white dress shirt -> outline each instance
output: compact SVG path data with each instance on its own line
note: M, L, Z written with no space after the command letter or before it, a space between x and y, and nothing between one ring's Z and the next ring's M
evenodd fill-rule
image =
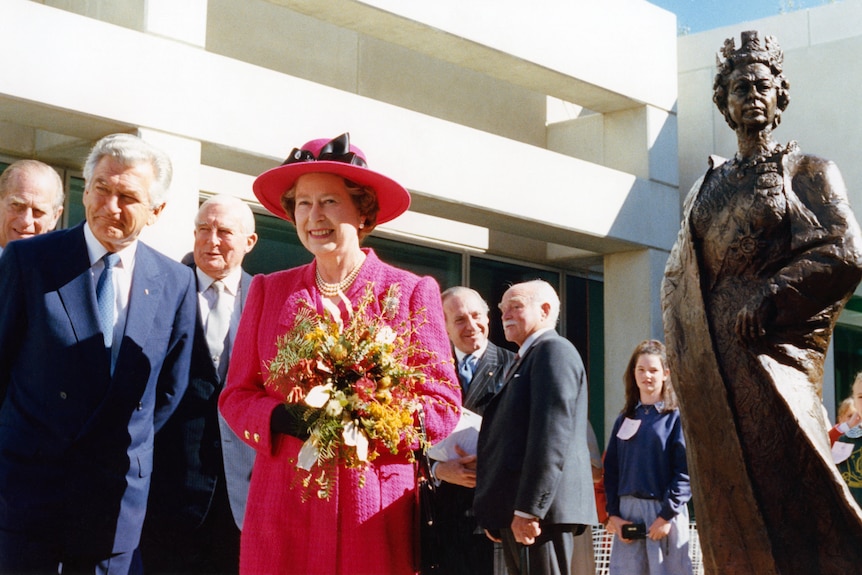
M115 363L125 329L131 285L134 269L136 252L138 243L136 239L128 246L117 252L120 260L114 269L112 276L114 287L115 302L114 315L115 319L112 350L112 368ZM87 222L84 226L84 233L90 264L90 270L95 287L105 267L102 258L108 251L95 237Z
M224 285L224 290L221 297L228 298L232 311L226 345L221 357L213 357L213 362L222 377L227 369L219 369L223 358L229 358L241 314L241 306L237 305L237 301L240 296L242 273L242 267L237 267L227 276L221 280ZM211 298L216 297L210 287L217 280L204 273L199 267L195 268L197 278L199 310L203 327L207 325L208 316L215 302Z
M476 358L477 362L482 357L485 352L487 348L487 339L481 348L477 350L472 352L469 354ZM456 358L456 365L460 366L463 360L468 354L464 352L453 346Z

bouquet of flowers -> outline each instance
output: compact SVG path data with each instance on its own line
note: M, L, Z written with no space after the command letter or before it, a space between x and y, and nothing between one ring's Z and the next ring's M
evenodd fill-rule
M399 325L390 326L399 306L399 284L390 286L381 300L379 316L370 312L375 299L372 284L368 282L355 310L345 298L350 315L347 322L342 322L339 308L324 298L325 313L320 316L308 301L297 315L292 329L277 340L277 355L270 361L267 383L286 395L286 407L302 422L309 435L299 453L297 467L305 471L303 486L309 492L312 478L316 484L317 497L329 500L337 473L337 465L363 469L385 449L394 454L404 451L413 461L413 449L427 446L427 439L415 423L421 408L419 387L426 381L425 369L435 358L434 353L420 347L412 336L425 323L424 309ZM427 363L416 365L417 358Z

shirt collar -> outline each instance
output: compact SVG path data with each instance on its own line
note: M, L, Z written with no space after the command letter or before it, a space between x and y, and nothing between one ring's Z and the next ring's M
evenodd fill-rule
M469 354L476 358L477 360L481 358L486 351L488 342L487 343L487 339L484 344L479 349L474 351ZM459 365L468 354L464 352L453 346L457 361Z
M84 226L84 235L91 267L97 263L108 251L96 238L87 222ZM138 243L137 238L128 245L117 252L124 269L129 270L134 260Z
M544 333L553 329L552 327L538 329L532 333L523 343L519 349L518 354L522 359L528 350L535 342L538 337Z
M242 272L241 267L237 267L227 276L221 280L225 287L225 291L234 296L238 295ZM197 278L198 292L203 293L217 280L203 272L200 268L196 266L195 270Z
M664 411L664 403L663 401L659 401L654 404L651 404L651 406L656 408L656 411L660 413ZM650 407L650 405L644 404L640 401L639 400L635 408L636 409L637 409L643 406L646 407Z

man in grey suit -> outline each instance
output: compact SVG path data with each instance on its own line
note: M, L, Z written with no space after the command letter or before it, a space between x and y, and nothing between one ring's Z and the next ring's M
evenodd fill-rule
M519 346L518 359L507 375L502 389L488 404L479 436L474 510L478 521L492 539L501 540L508 571L512 575L569 574L574 538L582 533L586 526L597 521L587 437L587 382L581 358L573 345L554 331L560 308L559 298L551 285L541 279L514 285L505 292L500 306L505 337Z
M435 462L431 472L440 483L434 501L434 529L423 532L423 559L427 570L435 563L440 572L449 575L491 575L494 571L494 545L477 525L472 509L474 487L476 483L476 456L463 453L461 458L443 462ZM481 415L485 406L502 386L504 375L514 361L514 353L489 342L489 307L479 293L467 287L457 286L445 290L441 295L448 336L453 346L462 393L462 406Z
M148 511L141 548L146 573L237 573L239 566L239 540L255 451L235 436L217 410L218 397L224 385L231 348L251 278L241 267L244 257L256 244L255 222L251 209L240 199L230 196L216 196L202 203L196 218L192 268L196 274L199 310L196 327L189 386L174 416L156 437L154 470Z

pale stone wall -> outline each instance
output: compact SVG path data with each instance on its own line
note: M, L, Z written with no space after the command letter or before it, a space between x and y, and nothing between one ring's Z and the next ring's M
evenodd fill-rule
M413 2L398 0L7 0L0 9L0 50L9 57L0 76L0 155L35 157L75 172L95 140L114 131L136 132L164 147L174 159L176 175L167 212L146 238L176 258L192 248L192 215L201 192L233 194L255 203L249 185L256 174L279 163L291 148L311 139L349 131L368 156L371 166L405 184L414 195L410 212L381 229L403 238L442 243L565 270L605 275L608 410L619 410L619 366L638 339L661 336L656 319L661 268L676 235L678 219L676 22L673 15L643 0L497 0ZM548 126L547 100L560 100L586 113Z

